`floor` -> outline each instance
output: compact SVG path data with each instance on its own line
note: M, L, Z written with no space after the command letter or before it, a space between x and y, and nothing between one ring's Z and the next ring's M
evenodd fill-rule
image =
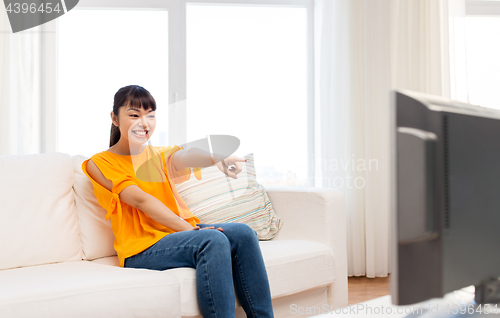
M348 277L348 301L349 305L359 303L386 295L390 294L390 274L389 277L385 277L367 278L366 276L354 277Z

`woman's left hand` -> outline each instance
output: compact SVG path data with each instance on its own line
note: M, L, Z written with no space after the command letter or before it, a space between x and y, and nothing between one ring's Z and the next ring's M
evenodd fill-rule
M246 159L241 158L233 155L232 155L216 163L217 167L224 173L230 177L234 179L237 179L237 174L239 174L242 170L242 162L246 162Z

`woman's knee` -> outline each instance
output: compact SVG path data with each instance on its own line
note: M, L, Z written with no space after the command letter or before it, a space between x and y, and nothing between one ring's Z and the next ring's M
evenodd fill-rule
M246 241L251 240L256 240L258 241L257 233L249 226L245 224L241 223L230 223L231 225L226 234L234 239Z
M230 243L227 237L221 232L220 231L211 229L206 229L208 230L199 230L201 235L203 235L204 239L206 243L211 245L215 245L219 248L226 248L224 247L230 248Z
M246 224L240 223L234 223L237 224L238 230L238 232L244 234L244 235L255 236L256 234L256 233L251 227Z

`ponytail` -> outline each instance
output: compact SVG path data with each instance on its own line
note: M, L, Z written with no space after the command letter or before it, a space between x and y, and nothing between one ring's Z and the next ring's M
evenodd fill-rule
M110 139L110 148L119 141L121 134L119 127L115 126L112 122L111 126Z

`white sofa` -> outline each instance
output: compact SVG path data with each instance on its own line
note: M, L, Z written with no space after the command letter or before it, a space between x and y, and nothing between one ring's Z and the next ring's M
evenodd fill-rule
M51 317L107 317L201 317L196 297L195 269L181 268L163 271L119 267L116 253L113 247L114 237L109 220L105 221L105 210L98 205L90 182L80 168L86 157L57 153L16 156L0 156L0 194L1 198L0 217L0 317ZM267 188L268 195L278 216L284 220L284 226L273 240L260 242L269 278L275 317L307 317L312 315L299 313L313 307L342 307L347 305L347 271L345 202L342 192L332 189L300 188ZM245 317L244 311L235 300L236 317Z

